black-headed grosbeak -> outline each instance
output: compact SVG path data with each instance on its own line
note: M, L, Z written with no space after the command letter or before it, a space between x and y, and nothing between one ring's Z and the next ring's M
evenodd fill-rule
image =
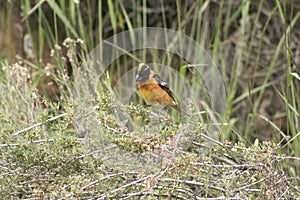
M158 74L157 74L147 65L143 63L140 63L136 70L136 81L138 90L145 102L150 105L153 105L158 103L164 106L164 107L169 106L173 107L176 110L181 113L181 112L189 116L190 116L187 112L181 109L175 99L172 92L169 88L168 84L160 78Z

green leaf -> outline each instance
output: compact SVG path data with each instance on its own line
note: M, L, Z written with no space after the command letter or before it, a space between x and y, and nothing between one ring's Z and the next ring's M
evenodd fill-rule
M121 13L119 12L118 11L117 16L118 16L119 24L122 30L124 30L125 27L123 17Z
M76 31L66 16L60 8L58 4L55 1L51 0L46 0L46 1L48 4L52 9L55 13L60 19L66 27L74 36L74 37L78 38L79 37Z
M186 65L182 66L181 66L179 71L181 75L185 76L186 75L187 67Z
M109 13L110 17L113 30L116 31L117 27L117 18L116 18L114 6L112 0L108 0L107 2L108 2Z

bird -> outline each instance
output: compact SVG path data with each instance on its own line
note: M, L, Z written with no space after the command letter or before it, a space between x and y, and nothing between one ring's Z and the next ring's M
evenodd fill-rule
M142 63L140 63L136 69L136 77L137 89L144 100L148 105L152 105L159 104L165 107L170 106L180 113L190 116L187 112L180 108L178 104L175 100L174 96L167 83L161 79L159 75L155 73L151 67L146 64Z

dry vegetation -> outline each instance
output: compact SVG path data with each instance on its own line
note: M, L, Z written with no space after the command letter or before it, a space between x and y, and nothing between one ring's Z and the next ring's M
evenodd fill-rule
M0 1L0 100L0 193L2 198L38 199L42 198L49 199L191 199L211 198L228 199L300 199L300 137L300 66L300 4L296 1L183 1L179 0L151 1L86 1L43 1L39 2L23 0L19 1ZM190 127L178 123L171 117L154 115L150 108L138 103L135 96L125 105L114 102L112 87L125 72L136 66L138 60L171 65L188 79L194 74L190 69L184 70L185 60L179 56L158 51L142 50L128 53L113 62L103 77L95 82L97 92L91 96L87 89L94 74L80 67L87 55L98 43L115 34L140 27L161 27L179 31L194 39L210 52L224 79L227 95L227 107L224 125L215 131L206 123L194 120ZM115 117L116 113L128 113L137 126L133 128ZM180 134L189 138L181 147L177 140ZM77 100L74 93L78 93L83 97ZM81 103L86 100L91 107ZM87 71L91 79L83 74ZM75 81L81 79L80 85Z

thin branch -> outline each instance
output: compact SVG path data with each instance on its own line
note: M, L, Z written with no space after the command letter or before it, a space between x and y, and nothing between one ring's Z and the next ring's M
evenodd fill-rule
M93 181L87 185L82 187L81 186L81 190L85 190L85 189L94 185L100 181L105 180L103 179L108 179L112 177L119 176L117 175L121 175L124 173L113 173L115 174L110 174L101 178L97 180Z
M202 163L191 163L192 165L199 166L213 167L216 168L218 167L223 168L232 168L230 167L237 168L253 168L258 166L262 167L266 166L260 163L254 164L253 165L249 164L236 164L222 165L218 164Z
M136 184L145 180L149 178L151 176L146 176L146 177L139 179L124 185L120 187L110 191L109 194L110 194L123 190L128 187L132 185ZM99 199L97 198L101 199L105 199L107 196L107 194L103 194L99 196L96 198Z
M169 178L162 178L164 179L159 179L160 181L173 182L188 184L193 185L206 187L220 191L225 193L226 191L225 189L211 185L198 182L185 180L180 180Z
M54 139L42 139L40 140L28 141L27 144L31 144L46 143L50 143L54 142ZM18 143L7 143L9 144L5 143L7 144L0 144L0 148L3 147L8 147L19 146L22 144ZM83 138L77 138L78 141L85 141L85 139Z
M22 134L34 128L45 124L56 120L63 117L67 116L67 113L62 113L64 114L61 114L57 116L50 118L42 122L37 123L22 130L18 131L14 133L13 134L13 135L17 135Z

